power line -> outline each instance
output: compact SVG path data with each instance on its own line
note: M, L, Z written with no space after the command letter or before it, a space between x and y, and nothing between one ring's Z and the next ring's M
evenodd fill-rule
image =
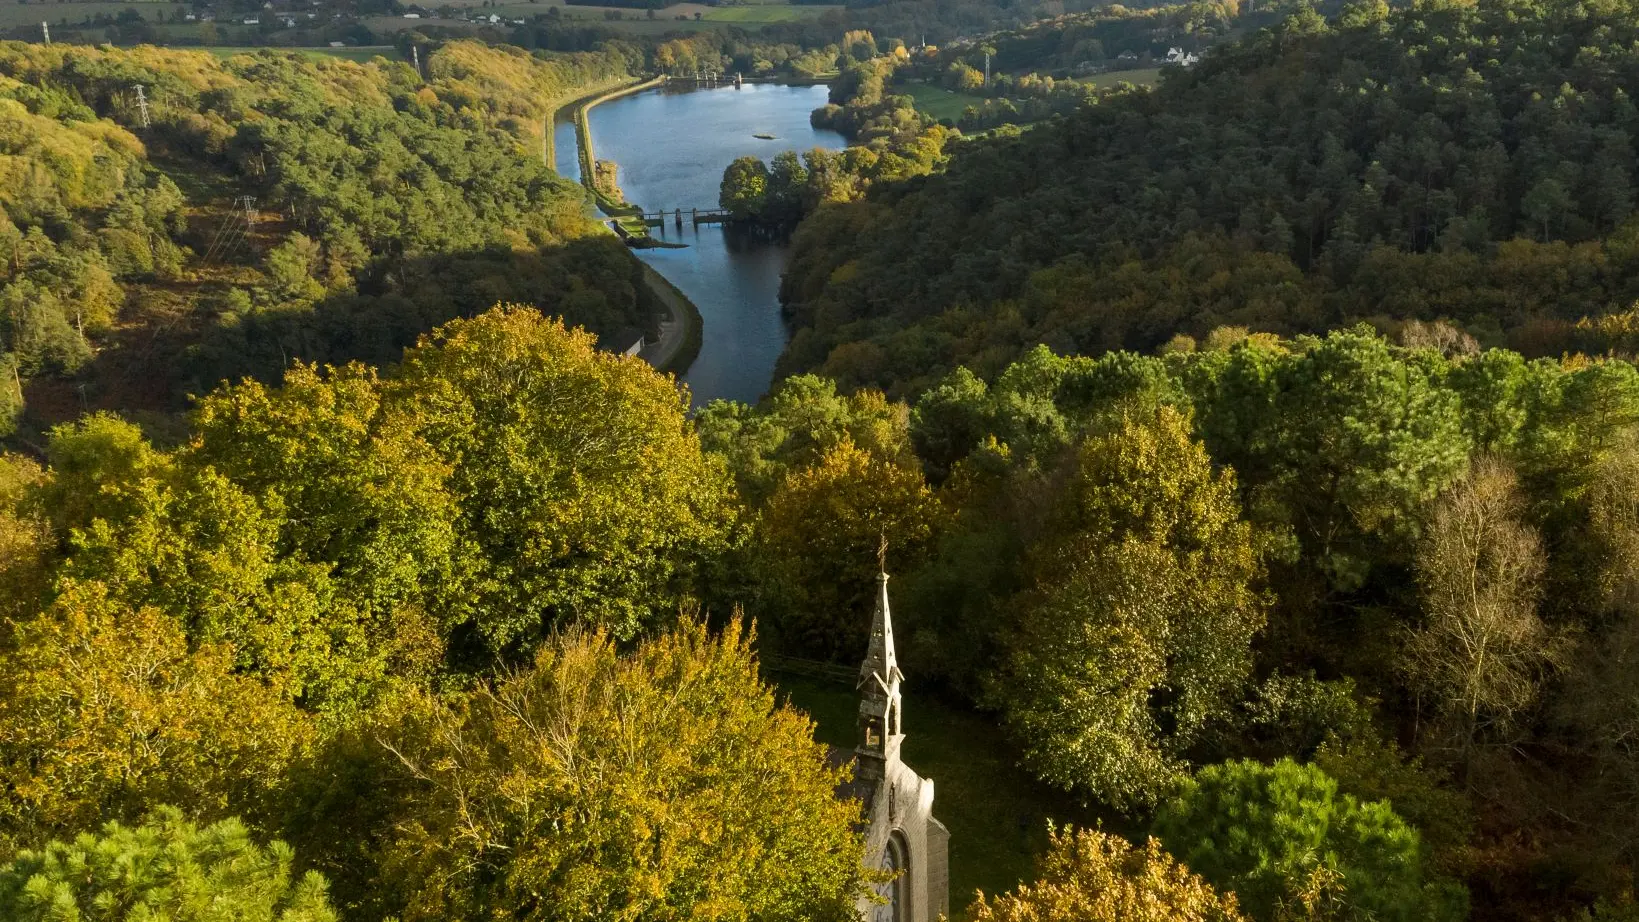
M214 259L224 260L243 242L254 234L257 213L255 209L257 198L246 195L235 197L231 213L217 232L202 261L206 265ZM243 221L239 220L241 209L243 213Z

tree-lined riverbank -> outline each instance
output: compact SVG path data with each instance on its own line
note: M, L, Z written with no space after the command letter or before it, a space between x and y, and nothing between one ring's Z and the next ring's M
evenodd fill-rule
M716 204L723 168L738 157L753 154L768 156L790 147L841 149L841 135L812 128L808 113L825 101L827 88L748 82L741 88L634 87L579 110L603 157L620 164L624 196L649 211L688 211ZM681 372L697 406L721 397L754 402L768 387L788 334L779 313L778 292L787 252L786 245L717 225L694 226L686 221L681 229L670 223L647 229L660 241L687 245L681 249L645 249L635 253L696 309L700 320L698 355L684 362L691 350L681 347L677 357L662 367ZM566 149L558 151L557 168L566 175L587 169L579 154L571 160ZM569 125L564 123L558 145L567 145ZM757 139L758 134L774 135L774 140Z

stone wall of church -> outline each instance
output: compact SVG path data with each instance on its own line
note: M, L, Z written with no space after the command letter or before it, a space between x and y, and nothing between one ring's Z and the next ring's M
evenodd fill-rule
M904 922L933 922L948 913L948 831L933 817L934 783L922 777L896 759L891 765L890 774L872 802L872 814L867 833L866 853L872 866L880 867L890 838L897 835L904 850L907 865L901 889L905 902L900 919ZM879 918L869 906L861 905L863 918Z
M949 831L940 821L930 815L927 823L929 861L928 865L927 886L930 911L927 918L934 919L950 914L950 889L948 867L948 853Z

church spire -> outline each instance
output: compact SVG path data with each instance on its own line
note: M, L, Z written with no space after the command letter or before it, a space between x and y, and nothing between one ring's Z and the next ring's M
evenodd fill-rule
M860 775L880 778L885 775L888 764L899 760L899 743L903 736L900 720L902 675L897 664L887 587L889 576L882 571L877 578L877 591L868 649L860 670L857 688L860 693L859 720L862 740L858 749Z
M889 576L883 571L877 578L878 588L872 620L870 639L866 657L861 666L859 684L861 688L873 679L881 686L882 690L897 693L898 684L904 679L897 665L887 586Z

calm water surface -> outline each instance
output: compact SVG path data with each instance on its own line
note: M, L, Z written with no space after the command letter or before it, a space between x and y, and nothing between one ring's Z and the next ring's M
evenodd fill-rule
M688 249L654 249L633 251L686 294L699 308L704 322L702 350L686 377L696 406L721 397L754 403L768 388L774 364L788 337L778 309L778 289L788 247L744 236L718 225L692 226L686 216L691 208L716 208L723 169L735 158L752 154L766 159L783 150L841 149L845 142L838 133L812 129L808 113L827 102L827 88L748 83L739 89L656 89L602 104L591 110L591 128L596 156L619 163L619 183L628 200L648 211L682 209L686 217L681 232L671 220L650 232L661 239L688 244ZM566 122L556 125L554 147L559 172L579 178L574 128ZM776 141L754 138L758 133L775 135Z

